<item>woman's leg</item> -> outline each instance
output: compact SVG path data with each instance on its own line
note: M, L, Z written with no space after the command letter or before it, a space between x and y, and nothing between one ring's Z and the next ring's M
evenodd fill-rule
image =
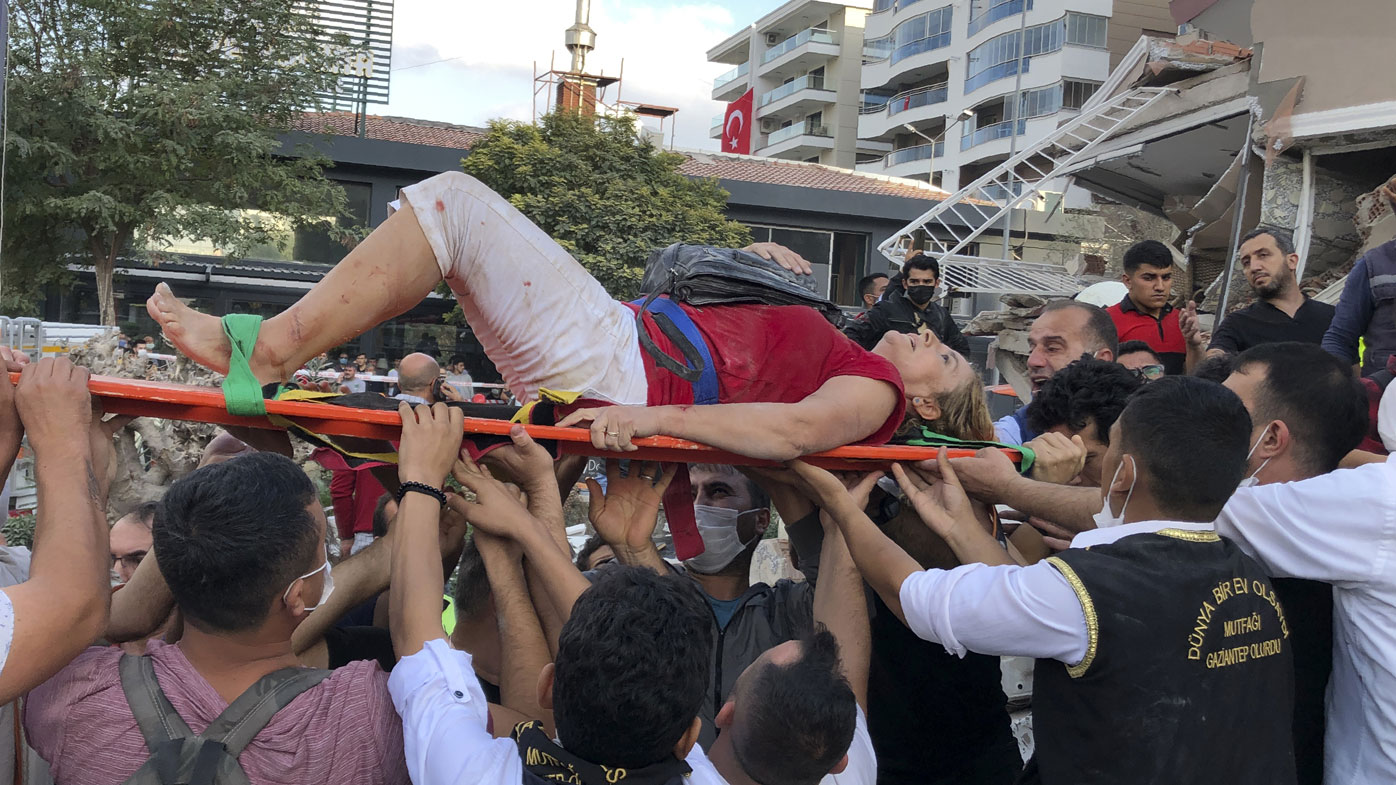
M539 387L578 392L617 403L644 404L647 389L631 311L613 299L571 256L499 195L463 173L447 173L402 190L404 208L379 227L294 306L264 323L252 361L253 372L264 382L283 380L309 358L415 306L443 278L453 290L474 333L516 396L524 400L535 398ZM175 345L197 361L216 370L226 370L229 351L217 320L180 304L162 284L147 306Z
M388 218L293 306L263 323L250 363L253 372L262 384L284 381L308 359L359 335L375 325L414 307L441 281L441 273L430 247L410 210L402 210ZM163 282L147 302L148 313L161 325L165 337L191 359L213 370L226 374L231 349L217 317L201 313L180 302Z

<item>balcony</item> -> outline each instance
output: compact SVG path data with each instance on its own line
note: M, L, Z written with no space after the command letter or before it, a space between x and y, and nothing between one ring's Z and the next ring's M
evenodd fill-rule
M832 149L834 145L832 130L828 126L802 121L770 133L756 154L764 156L802 160Z
M945 144L943 140L935 143L933 152L930 143L894 150L883 158L883 168L889 168L913 161L924 160L943 157L945 153Z
M889 116L893 116L912 109L942 103L947 100L948 92L948 83L942 83L918 88L898 94L889 100L886 105Z
M1021 119L1016 121L1010 120L996 123L981 127L961 137L960 150L965 151L982 144L1016 135L1022 136L1025 132L1027 120Z
M889 60L891 64L895 64L908 57L946 47L951 43L951 35L950 31L946 31L907 43L892 50Z
M764 77L777 79L814 70L840 54L838 34L824 29L810 28L804 30L765 52L762 56L760 74Z
M784 141L803 135L832 138L832 134L827 126L820 124L810 124L806 120L781 129L769 134L767 140L767 146L772 146Z
M824 76L816 74L809 74L770 90L762 95L758 103L758 117L769 118L780 116L789 118L800 117L819 111L836 100L836 94L832 89L826 88Z
M814 28L809 28L788 39L764 53L762 59L763 65L772 61L810 42L821 43L838 46L838 38L836 34L829 30Z
M979 16L969 20L968 35L973 36L989 25L996 21L1023 13L1025 9L1029 11L1033 10L1033 0L996 0L998 1Z
M721 138L724 130L723 126L725 114L720 114L713 117L710 128L710 138Z
M744 63L715 78L713 85L712 100L733 100L746 91L749 83L747 77L749 73L749 64Z

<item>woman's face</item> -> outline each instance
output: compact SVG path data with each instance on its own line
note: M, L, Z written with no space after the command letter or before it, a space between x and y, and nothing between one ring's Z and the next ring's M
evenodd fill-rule
M906 396L932 398L959 388L971 382L976 376L974 369L960 354L941 343L931 330L917 335L888 331L872 351L893 363L901 373Z

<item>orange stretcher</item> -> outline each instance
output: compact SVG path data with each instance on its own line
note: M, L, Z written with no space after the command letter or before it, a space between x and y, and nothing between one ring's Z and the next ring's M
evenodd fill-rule
M285 430L265 417L232 415L225 409L222 391L214 388L93 375L88 387L107 413L199 422L274 430ZM634 439L639 451L619 453L593 447L588 429L537 425L523 426L534 439L556 441L560 453L664 462L772 466L776 463L744 456L665 435ZM362 409L311 402L267 400L265 404L268 415L279 415L314 433L384 440L400 439L401 421L397 412ZM805 460L832 471L867 470L895 462L912 462L936 458L936 447L854 445L812 454ZM464 433L507 435L513 424L506 419L467 418L464 423ZM950 457L964 457L974 454L970 449L949 449ZM1005 450L1016 462L1019 453ZM18 374L11 373L12 380L17 382Z

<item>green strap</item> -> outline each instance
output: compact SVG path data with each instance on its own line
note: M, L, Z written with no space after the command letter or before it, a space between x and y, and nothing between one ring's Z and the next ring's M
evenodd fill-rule
M1005 444L989 441L962 440L935 432L927 428L922 428L922 433L901 443L911 446L940 447L974 449L980 449L986 447L1014 450L1022 456L1018 467L1020 472L1026 476L1035 462L1035 452L1026 446Z
M261 316L250 314L230 314L222 317L222 328L230 343L229 368L222 385L226 408L229 413L242 416L259 416L267 414L260 384L250 369L250 361L262 320Z

